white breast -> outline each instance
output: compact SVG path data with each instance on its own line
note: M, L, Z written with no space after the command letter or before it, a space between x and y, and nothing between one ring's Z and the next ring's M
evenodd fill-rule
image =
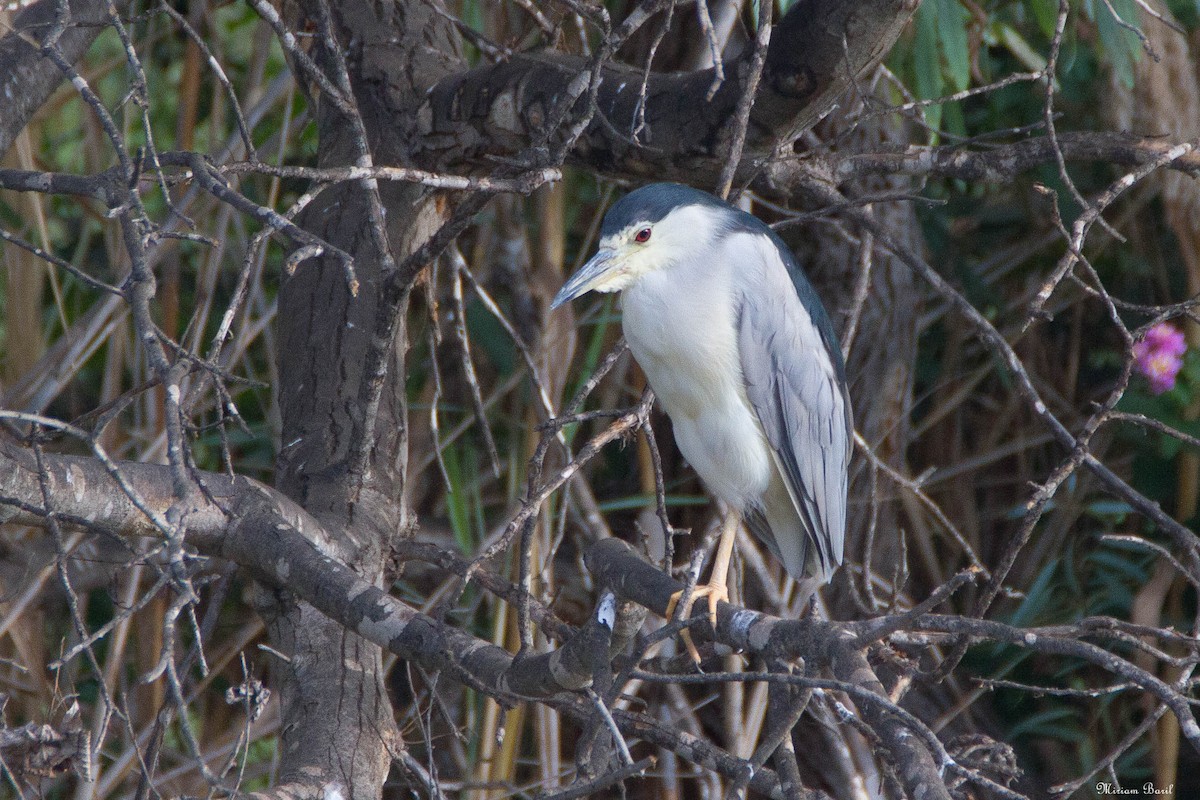
M769 448L746 398L739 360L735 313L728 285L729 266L718 265L702 270L675 267L649 273L623 292L624 330L632 352L671 419L680 450L712 492L738 510L758 499L768 486L772 466Z

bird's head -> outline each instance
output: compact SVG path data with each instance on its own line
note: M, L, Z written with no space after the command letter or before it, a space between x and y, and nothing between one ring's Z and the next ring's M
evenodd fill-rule
M679 184L659 183L640 188L625 196L610 208L603 220L598 252L570 278L553 300L552 309L590 291L618 292L635 283L646 274L678 263L703 246L720 226L721 219L734 209L711 195Z

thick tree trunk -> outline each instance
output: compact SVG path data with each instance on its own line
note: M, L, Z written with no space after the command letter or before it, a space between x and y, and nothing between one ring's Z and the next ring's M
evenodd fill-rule
M359 181L333 187L317 198L304 212L301 225L352 256L356 294L340 262L333 258L302 262L280 292L279 404L283 432L275 485L334 531L346 533L341 545L351 565L371 584L385 586L384 566L394 541L409 534L414 523L405 499L408 437L404 388L406 294L397 307L388 308L381 292L387 267L411 253L432 234L443 217L421 187L389 183L378 189L387 217L376 216L371 187ZM384 683L381 650L305 604L280 595L265 603L272 645L292 659L278 669L282 699L282 783L340 782L356 798L379 797L398 740ZM375 164L404 164L392 113L403 114L431 79L461 65L449 25L422 1L397 6L351 2L337 4L332 28L344 47L342 56L319 47L316 60L334 85L344 56ZM346 115L324 96L317 96L321 167L362 163L361 142ZM395 315L393 342L387 343L386 376L374 420L362 408L372 348L383 316ZM386 252L372 225L386 220ZM318 4L305 9L320 30Z

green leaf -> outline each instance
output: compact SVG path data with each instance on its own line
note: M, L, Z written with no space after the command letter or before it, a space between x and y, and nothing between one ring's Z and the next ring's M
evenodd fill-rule
M1030 72L1039 72L1045 69L1047 63L1045 56L1036 50L1018 31L1008 24L1000 23L995 28L996 40Z
M1033 715L1013 727L1009 732L1009 737L1015 740L1023 735L1032 734L1057 738L1061 740L1071 740L1078 736L1079 732L1075 710L1069 707L1059 706ZM1077 724L1060 724L1069 720Z
M1055 583L1054 578L1060 562L1055 559L1047 563L1042 569L1030 588L1026 591L1026 596L1009 619L1009 624L1018 627L1027 627L1053 607L1052 599Z
M954 92L965 90L970 83L970 56L967 29L968 18L965 10L958 0L937 0L934 5L937 31L941 53L945 57L946 67L946 75Z
M1055 30L1058 12L1058 3L1054 0L1030 0L1030 9L1033 17L1042 33L1048 38L1052 38Z
M1095 9L1095 23L1104 52L1115 74L1125 87L1132 88L1134 79L1133 68L1140 55L1140 42L1135 34L1121 25L1106 6L1102 5ZM1112 0L1112 6L1123 22L1137 24L1138 16L1133 0Z
M1191 387L1200 387L1200 352L1194 349L1190 349L1183 355L1183 365L1179 377Z
M1187 29L1193 29L1200 25L1200 0L1167 0L1168 7L1177 20Z
M1091 501L1085 507L1088 514L1098 518L1114 521L1116 524L1120 524L1128 514L1133 513L1133 509L1127 502L1113 499Z
M459 447L451 446L443 451L442 458L449 484L446 496L447 512L453 534L461 552L466 555L474 554L475 544L471 522L472 517L466 472L460 456Z
M932 3L923 3L917 12L913 47L914 89L920 99L931 99L941 96L944 85L939 53L936 13L936 5ZM941 121L941 107L936 105L925 108L926 120L931 128L937 129Z
M1102 583L1111 587L1115 591L1118 587L1117 582L1137 584L1146 579L1144 563L1146 559L1145 554L1137 554L1135 562L1133 555L1119 553L1109 550L1100 550L1090 554L1086 557L1088 562L1098 568L1098 577Z
M1169 460L1174 459L1177 454L1181 451L1183 444L1180 440L1174 437L1165 435L1160 435L1159 440L1158 454L1164 459Z

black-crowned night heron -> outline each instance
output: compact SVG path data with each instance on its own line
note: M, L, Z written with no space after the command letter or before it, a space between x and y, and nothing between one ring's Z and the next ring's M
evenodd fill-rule
M623 329L630 348L671 419L679 449L712 492L729 506L709 585L698 587L692 598L707 596L714 621L718 601L727 600L726 578L740 519L771 551L795 579L813 576L825 583L842 560L847 502L847 472L851 443L852 419L841 351L827 313L787 247L762 221L702 191L663 182L635 190L613 205L603 220L599 250L563 287L552 303L553 308L589 291L622 292Z

